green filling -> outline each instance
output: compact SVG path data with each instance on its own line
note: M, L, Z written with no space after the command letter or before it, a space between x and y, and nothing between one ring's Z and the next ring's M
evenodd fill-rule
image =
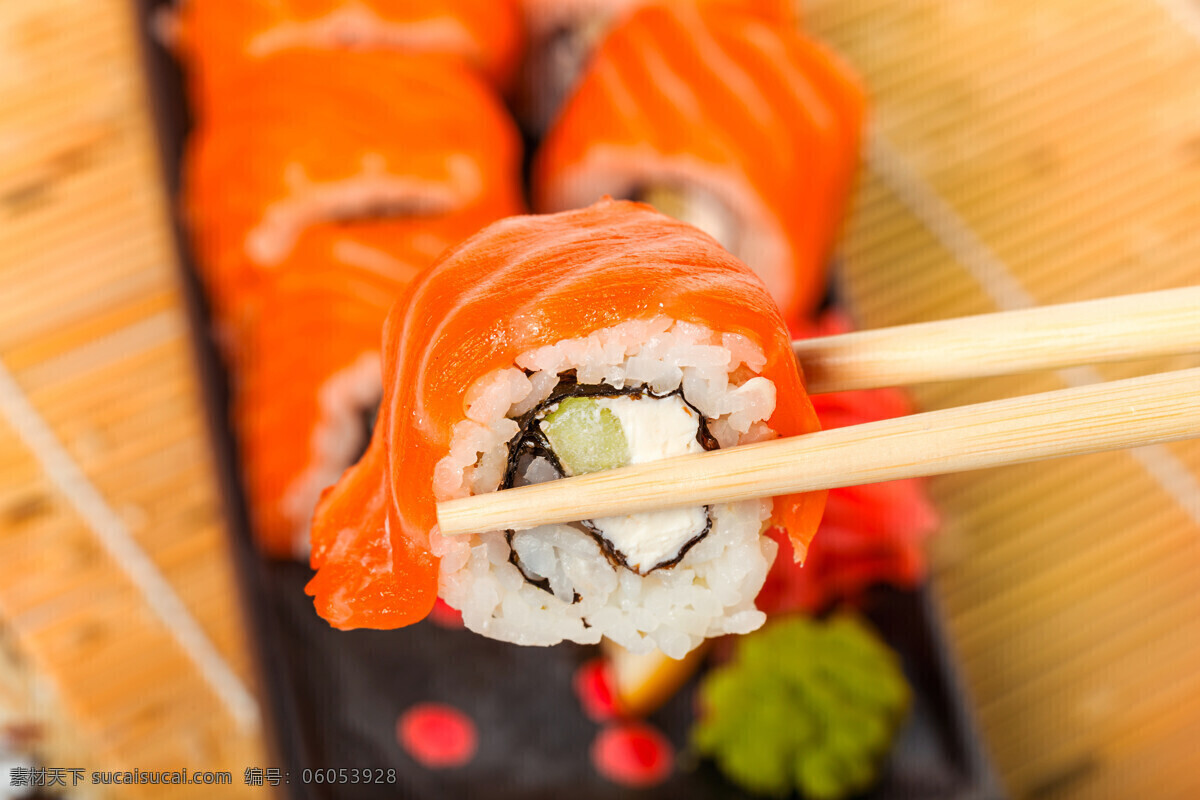
M661 213L681 221L690 222L691 202L687 191L681 187L669 185L653 184L642 189L636 193L635 199L652 206Z
M706 714L692 730L692 742L701 753L713 758L729 779L751 792L782 797L795 791L812 800L837 800L863 792L873 784L909 703L910 691L896 657L863 622L849 615L839 615L826 622L797 617L778 621L742 639L733 662L710 673L700 689Z
M630 460L627 438L618 418L610 409L602 407L596 399L577 397L565 399L541 421L541 429L568 475L577 475L627 466Z

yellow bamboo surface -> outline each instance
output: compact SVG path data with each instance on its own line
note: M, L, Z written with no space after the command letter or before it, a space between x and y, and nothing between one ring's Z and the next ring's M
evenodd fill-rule
M218 795L268 797L270 789L244 787L242 770L267 765L252 684L252 670L230 567L174 261L131 7L125 0L8 0L0 4L0 412L0 619L9 654L1 700L6 732L25 740L0 744L32 746L46 766L92 770L230 770L234 783ZM214 797L213 787L99 787L84 783L70 797ZM144 561L124 553L130 543Z
M875 101L868 162L842 254L845 294L863 326L876 327L1200 283L1200 5L1190 0L943 0L813 0L805 4L805 25L859 67ZM1200 447L1195 442L940 478L931 487L947 521L933 555L934 580L990 748L1013 796L1045 798L1200 797ZM932 409L1199 364L1195 356L921 388L914 394L922 408Z

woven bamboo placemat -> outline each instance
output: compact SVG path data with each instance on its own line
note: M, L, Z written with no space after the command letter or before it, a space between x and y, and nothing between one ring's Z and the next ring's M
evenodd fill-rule
M121 0L41 0L0 4L0 616L15 655L5 662L9 697L25 697L8 703L5 733L22 730L47 767L95 770L230 770L234 781L220 796L269 795L241 784L245 766L265 766L252 673L224 536L169 232L131 5ZM165 797L177 794L155 785L114 790L80 784L71 796ZM213 787L195 787L187 796L213 796Z
M856 211L843 249L846 292L863 326L871 327L1200 283L1200 5L1190 0L917 1L815 0L805 5L806 27L841 51L861 70L874 98L873 131ZM995 759L1016 797L1196 797L1200 785L1200 553L1200 445L1189 443L948 477L931 483L947 523L934 552L935 584ZM1197 357L920 388L914 394L923 408L938 408L1199 364Z

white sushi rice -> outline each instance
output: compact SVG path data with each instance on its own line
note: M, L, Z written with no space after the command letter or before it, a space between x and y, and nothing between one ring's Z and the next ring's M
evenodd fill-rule
M440 560L439 594L449 605L461 611L467 628L492 638L528 645L551 645L567 640L588 644L607 637L635 653L657 650L678 659L710 636L751 631L761 626L766 616L753 605L778 548L770 538L761 535L772 513L769 499L711 506L712 528L675 566L657 569L644 576L610 564L593 538L569 525L551 525L514 533L513 542L526 568L548 578L552 592L531 584L510 560L511 549L503 530L465 536L443 536L434 528L429 543ZM467 419L455 425L448 454L436 465L433 490L439 501L497 490L504 478L510 440L520 431L516 419L549 397L561 374L574 369L578 383L648 387L658 395L682 388L685 400L706 416L710 432L724 448L775 437L765 422L775 410L775 384L758 374L767 361L759 347L746 337L661 317L631 321L518 355L513 367L496 370L478 379L468 390L465 401Z

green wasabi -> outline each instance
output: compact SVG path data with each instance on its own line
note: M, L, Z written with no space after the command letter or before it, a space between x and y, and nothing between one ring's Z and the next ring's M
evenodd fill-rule
M850 615L838 615L825 622L800 616L776 622L742 638L733 662L710 673L700 689L706 715L693 727L692 740L699 753L711 757L730 780L755 793L783 797L794 791L812 800L838 800L864 791L873 784L910 701L910 690L894 653L861 621Z

